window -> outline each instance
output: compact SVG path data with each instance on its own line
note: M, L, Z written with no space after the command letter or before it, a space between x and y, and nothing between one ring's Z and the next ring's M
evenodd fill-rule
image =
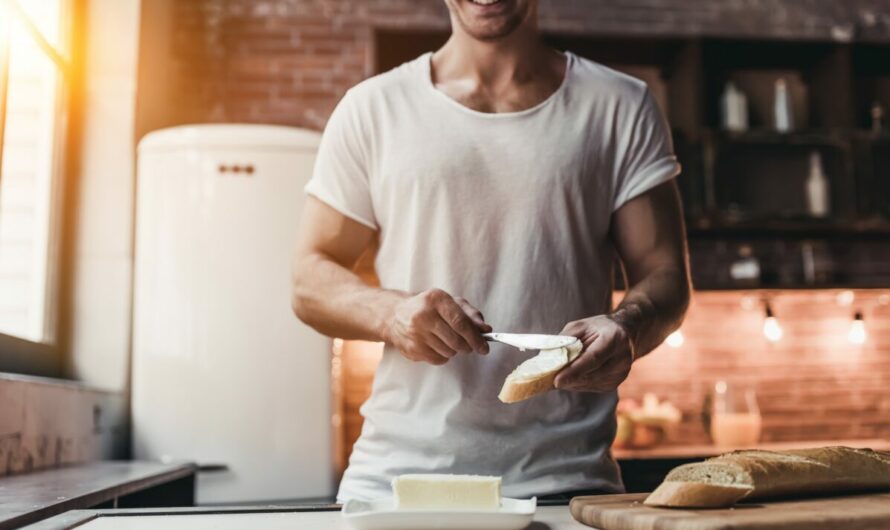
M55 260L58 249L55 243L56 225L59 220L59 171L66 122L65 106L67 62L67 41L68 0L0 0L0 333L35 342L48 343L54 340Z

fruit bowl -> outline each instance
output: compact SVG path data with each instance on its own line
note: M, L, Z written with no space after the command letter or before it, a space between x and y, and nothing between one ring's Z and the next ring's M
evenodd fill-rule
M659 402L655 395L646 393L642 406L632 399L622 400L616 410L617 429L613 447L643 449L653 447L665 441L675 426L679 423L682 416L679 410L668 402Z

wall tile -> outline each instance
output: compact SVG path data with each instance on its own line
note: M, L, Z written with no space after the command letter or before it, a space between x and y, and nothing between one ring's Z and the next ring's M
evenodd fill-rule
M0 376L0 476L16 473L21 473L108 458L122 458L125 453L125 424L126 402L121 394L93 390L78 384L19 376Z

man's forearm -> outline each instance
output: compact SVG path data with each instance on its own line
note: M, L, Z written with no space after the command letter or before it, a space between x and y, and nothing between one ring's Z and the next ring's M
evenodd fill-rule
M629 334L634 351L634 359L641 357L654 349L672 332L678 328L688 307L690 296L689 278L686 272L673 267L666 267L654 271L631 287L622 301L609 318L621 325Z
M473 352L488 353L488 346L481 333L491 331L479 310L463 299L434 288L414 294L374 287L365 283L352 271L320 252L309 252L298 258L294 265L293 310L301 320L325 335L342 338L385 342L393 346L408 360L440 365L445 363L456 354Z
M300 319L321 333L345 339L385 341L388 325L396 305L408 295L400 292L371 286L361 280L357 274L318 252L300 258L294 265L294 285L292 301L293 310Z

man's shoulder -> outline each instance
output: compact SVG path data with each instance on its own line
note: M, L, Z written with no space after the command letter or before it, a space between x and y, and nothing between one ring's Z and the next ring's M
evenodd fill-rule
M349 97L365 101L372 100L416 87L421 79L423 63L427 58L427 53L419 57L395 67L385 72L367 78L350 88L348 92Z
M628 98L638 103L647 89L647 84L642 80L589 59L574 55L575 64L574 71L575 84L580 86L582 90L590 88L594 94L614 97L622 100Z

